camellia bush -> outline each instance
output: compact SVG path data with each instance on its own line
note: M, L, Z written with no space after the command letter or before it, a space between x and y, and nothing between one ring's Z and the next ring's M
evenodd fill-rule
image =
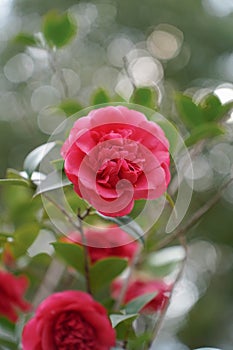
M173 101L178 118L163 116L160 112L156 87L135 85L129 70L128 73L134 88L129 101L125 101L119 96L109 97L108 91L100 89L94 94L89 107L83 108L80 101L66 99L58 106L53 106L54 113L62 110L68 116L54 131L48 141L30 152L26 157L21 170L8 169L5 178L0 180L5 213L0 230L1 257L0 278L0 349L47 350L120 350L125 349L136 350L151 349L158 335L171 302L173 293L182 275L189 251L187 233L217 202L232 180L230 174L221 179L219 187L200 208L192 207L192 159L216 138L227 133L226 120L232 108L232 103L222 104L216 95L209 93L196 102L191 96L176 92ZM76 22L66 13L52 11L45 15L40 35L21 33L14 40L19 44L45 50L50 55L51 65L55 66L57 52L68 44L77 34ZM162 265L156 264L157 257L169 247L171 255L174 248L180 250L179 258ZM46 253L41 251L41 244L50 240L50 250ZM60 82L67 91L66 81L60 71ZM190 175L188 184L185 175L187 168Z

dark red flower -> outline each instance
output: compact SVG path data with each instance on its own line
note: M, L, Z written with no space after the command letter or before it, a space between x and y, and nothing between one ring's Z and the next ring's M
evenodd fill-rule
M149 280L145 281L138 279L134 279L136 280L130 282L127 288L124 298L123 303L125 304L138 297L150 293L157 292L157 295L148 303L144 307L140 312L152 312L162 310L165 306L170 296L171 286L167 285L164 281L160 280ZM112 284L112 296L115 300L118 297L123 284L123 280L115 280Z
M22 298L28 286L28 281L26 276L15 276L12 274L4 271L0 271L0 316L4 316L14 323L18 320L18 315L17 313L19 310L24 311L28 311L32 306Z
M22 338L23 350L109 350L115 343L115 332L111 325L104 307L93 299L89 294L79 291L66 291L55 293L51 295L40 304L34 316L24 327Z
M91 229L86 229L84 232L88 248L88 252L90 257L91 262L94 263L99 260L110 257L117 257L126 258L130 260L133 258L138 248L139 244L138 242L133 240L127 233L122 230L116 225L111 225L111 226L99 228ZM61 240L76 243L82 246L82 241L81 236L78 232L71 232L67 238L64 238Z

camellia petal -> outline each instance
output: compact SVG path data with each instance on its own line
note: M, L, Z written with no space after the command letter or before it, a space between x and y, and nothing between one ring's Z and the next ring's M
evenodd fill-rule
M161 196L166 190L170 180L170 174L169 167L170 163L169 152L169 144L161 128L156 123L147 121L146 116L137 111L121 106L110 106L90 111L88 116L79 119L70 131L70 135L63 145L61 153L65 160L64 168L68 178L74 185L74 189L78 195L86 200L101 213L108 216L123 216L129 214L133 207L135 199L155 199Z
M115 345L116 336L106 312L105 308L97 302L87 293L79 291L71 291L66 291L52 294L39 305L34 316L24 327L22 337L23 350L43 350L70 349L77 348L89 350L95 348L99 350L108 350Z

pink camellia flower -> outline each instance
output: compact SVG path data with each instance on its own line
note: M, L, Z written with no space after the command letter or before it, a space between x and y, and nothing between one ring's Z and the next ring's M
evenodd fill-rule
M40 304L36 311L35 316L24 326L22 337L23 350L95 350L109 350L115 343L115 332L111 325L104 307L93 299L89 294L79 291L63 291L51 295Z
M31 308L31 305L22 298L28 286L28 281L26 276L15 276L8 272L4 271L0 271L0 316L4 316L14 323L18 321L18 316L17 312L20 310L26 312Z
M154 199L159 197L165 192L170 180L169 162L169 143L162 130L155 122L149 122L143 114L135 110L131 110L123 106L109 106L91 111L88 115L77 120L71 130L68 138L63 145L61 153L65 161L64 166L67 177L74 185L75 192L81 197L85 199L100 212L108 216L120 216L128 214L133 208L134 200L141 199Z
M138 279L134 279L136 280L131 281L128 286L124 298L123 303L125 304L138 297L150 293L157 292L157 295L148 303L144 306L141 312L153 312L163 310L169 298L171 287L161 280L148 280L146 281ZM118 280L113 281L111 288L112 288L112 298L117 299L123 285L123 281L118 279Z
M133 258L140 244L136 241L132 241L128 234L122 230L116 225L112 225L104 228L86 229L84 233L89 254L91 262L94 263L99 260L110 257L117 257L126 258L130 260ZM82 246L82 242L81 235L77 232L71 232L67 238L61 239L66 242L76 243Z

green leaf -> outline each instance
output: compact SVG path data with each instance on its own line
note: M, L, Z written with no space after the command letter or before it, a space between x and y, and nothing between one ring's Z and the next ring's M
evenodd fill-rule
M27 253L27 250L32 244L36 238L39 232L40 226L35 223L29 223L31 224L26 224L22 226L16 230L13 237L14 241L12 246L13 250L13 255L17 258Z
M68 243L56 242L52 244L54 248L57 255L68 265L72 267L77 271L83 275L85 275L84 258L84 252L82 247L77 244ZM103 270L102 273L103 275Z
M148 87L140 87L135 89L130 99L130 102L133 103L141 105L147 107L151 109L157 110L157 101L158 97L156 92L155 89Z
M53 171L52 173L48 174L44 180L39 184L35 193L34 196L35 197L46 192L50 191L67 186L71 184L71 182L65 177L61 171Z
M25 179L19 179L13 178L11 179L0 179L0 185L14 185L27 187L31 187L31 183Z
M111 99L110 98L104 89L101 88L97 90L94 94L91 100L91 104L94 105L102 104L111 102Z
M6 172L6 178L11 179L18 179L22 180L21 179L25 180L25 176L24 178L21 173L15 169L9 168L8 168Z
M205 96L205 98L201 100L200 104L199 105L202 110L203 115L206 122L210 121L214 121L218 119L218 116L222 107L221 103L218 97L212 94L208 94L210 95Z
M137 313L133 314L128 314L124 315L118 314L113 314L109 316L112 324L113 329L114 328L119 324L127 320L131 319L133 321L140 315Z
M154 292L152 293L148 293L138 297L134 299L127 304L126 303L125 310L126 314L134 314L140 312L140 311L144 306L155 298L158 293L159 292Z
M99 289L109 283L126 269L128 262L126 259L122 259L117 257L112 257L110 258L102 259L96 262L90 269L90 276L91 286L93 290L95 290Z
M23 167L30 178L32 174L37 168L45 156L55 147L56 143L57 142L50 142L45 144L44 144L36 148L31 152L29 153L25 159Z
M0 316L0 330L3 330L4 329L7 333L14 334L15 330L15 324L11 322L11 321L4 317Z
M144 243L144 232L140 226L132 219L128 216L116 217L109 217L102 214L98 212L95 213L105 220L107 220L115 223L123 230L131 236L137 240L139 240L143 245Z
M127 341L135 338L135 332L132 326L133 320L134 319L130 317L129 319L125 319L124 321L119 323L115 328L116 333L117 335L117 339L119 339L123 340L127 339Z
M76 101L74 100L66 100L64 101L57 107L60 108L67 116L68 117L78 112L84 108Z
M64 46L70 42L77 33L77 26L74 19L67 13L60 14L57 10L53 10L44 15L42 30L45 38L49 46L54 47L60 48Z
M12 340L12 341L1 338L0 339L0 350L16 350L18 349L18 345Z
M31 34L21 32L23 33L20 33L16 36L14 37L13 41L15 44L19 44L25 46L37 46L38 42L35 37Z
M62 171L64 167L64 160L63 158L59 158L59 159L52 160L51 163L57 171Z
M224 129L217 124L213 122L211 123L209 122L196 127L197 128L194 128L190 134L190 135L185 141L185 143L187 147L191 146L199 141L203 139L215 137L225 133Z
M151 332L145 331L141 334L137 334L133 339L129 339L128 345L129 343L129 349L138 350L147 349L150 343L151 343L151 338L152 340L153 335Z
M187 127L192 128L201 124L205 122L204 117L203 117L201 108L195 104L190 96L187 96L180 93L177 93L175 97L176 108L181 119Z

